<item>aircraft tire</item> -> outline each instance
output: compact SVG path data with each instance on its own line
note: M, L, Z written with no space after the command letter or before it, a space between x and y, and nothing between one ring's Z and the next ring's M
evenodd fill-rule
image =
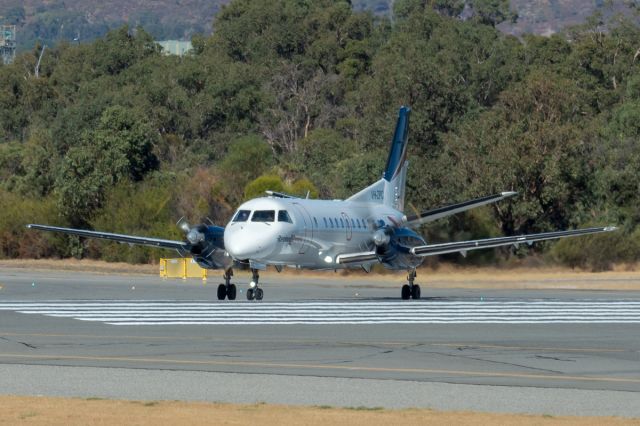
M410 298L411 294L411 290L409 286L409 285L406 284L402 286L401 293L401 297L403 300L407 300Z
M262 300L263 298L263 290L261 288L257 288L255 291L255 296L256 300Z
M227 289L227 296L229 300L234 300L236 299L237 289L235 284L230 284Z
M250 289L247 290L246 294L247 300L253 300L254 298L254 290L250 288Z
M419 285L415 284L411 290L411 298L415 300L420 299L421 295L421 290Z
M218 287L217 292L217 296L218 300L224 300L227 295L227 289L225 284L220 284Z

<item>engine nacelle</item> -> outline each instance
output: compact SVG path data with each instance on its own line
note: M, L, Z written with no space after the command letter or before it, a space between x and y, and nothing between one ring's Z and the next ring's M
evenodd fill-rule
M408 228L396 228L386 227L380 229L374 233L374 243L377 246L376 251L380 261L386 268L395 270L406 269L412 269L422 264L424 258L413 255L410 251L412 247L426 244L423 238L412 230ZM380 245L376 243L376 235L382 231L388 240L388 243ZM380 236L379 240L384 241L384 237Z
M224 238L224 228L217 226L209 226L202 224L190 229L187 238L191 245L189 252L197 263L203 268L208 269L227 269L231 266L232 262L231 258L225 255Z

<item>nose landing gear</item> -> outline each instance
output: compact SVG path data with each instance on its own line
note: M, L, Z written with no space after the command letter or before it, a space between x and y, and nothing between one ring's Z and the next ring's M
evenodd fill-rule
M252 273L252 280L250 284L250 288L248 289L246 294L247 296L247 300L263 300L263 290L258 286L259 282L259 273L257 269L251 269Z
M408 282L409 283L402 286L401 293L401 297L403 300L407 300L411 298L415 300L420 299L421 295L420 285L413 283L417 275L416 271L417 270L413 269L409 271L407 278Z
M225 272L223 276L225 283L218 286L217 293L218 300L224 300L226 296L230 300L235 300L237 292L236 285L231 283L231 278L233 275L233 271L234 270L230 269Z

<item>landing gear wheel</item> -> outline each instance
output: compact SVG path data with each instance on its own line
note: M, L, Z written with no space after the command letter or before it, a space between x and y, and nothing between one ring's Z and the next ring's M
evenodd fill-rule
M411 291L411 298L415 300L420 299L421 295L421 293L420 286L416 284L412 286Z
M406 284L402 286L401 293L401 297L403 300L407 300L410 298L411 294L411 290L409 286L409 285Z
M250 288L247 291L247 300L262 300L263 296L263 290L259 286L259 273L258 269L251 269L252 273L252 280L250 284Z
M230 284L227 288L226 290L227 296L229 300L234 300L236 299L237 289L235 284Z
M227 288L225 284L221 284L218 286L217 293L218 300L224 300L227 295Z

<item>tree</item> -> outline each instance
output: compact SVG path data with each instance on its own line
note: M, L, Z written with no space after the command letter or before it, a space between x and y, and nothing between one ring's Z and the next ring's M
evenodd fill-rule
M481 23L495 27L497 25L505 21L515 22L517 19L517 14L511 10L511 2L508 0L471 0L469 3L472 10L475 16Z
M112 107L105 110L95 131L85 133L82 145L71 147L65 156L55 188L59 194L59 206L62 213L75 225L86 224L97 208L101 207L106 190L123 179L140 180L149 171L157 168L157 161L151 150L157 137L149 126L134 112L121 107Z
M460 132L449 137L444 156L450 163L447 167L458 170L460 180L458 184L474 195L510 190L520 192L516 203L496 204L495 209L501 229L508 234L541 231L558 228L562 229L581 221L581 207L590 196L589 178L591 174L590 164L584 159L589 158L592 147L588 142L580 124L583 115L590 113L584 94L573 82L549 73L535 72L522 82L502 94L498 105L462 127Z
M271 149L265 140L257 134L244 136L235 140L230 144L229 150L220 165L220 171L224 178L225 184L233 195L229 198L236 201L240 200L243 194L240 192L248 183L269 170L274 164L274 160Z
M263 175L248 183L245 188L244 195L245 200L263 196L265 196L265 191L269 190L277 192L285 192L285 184L279 176L275 175Z

